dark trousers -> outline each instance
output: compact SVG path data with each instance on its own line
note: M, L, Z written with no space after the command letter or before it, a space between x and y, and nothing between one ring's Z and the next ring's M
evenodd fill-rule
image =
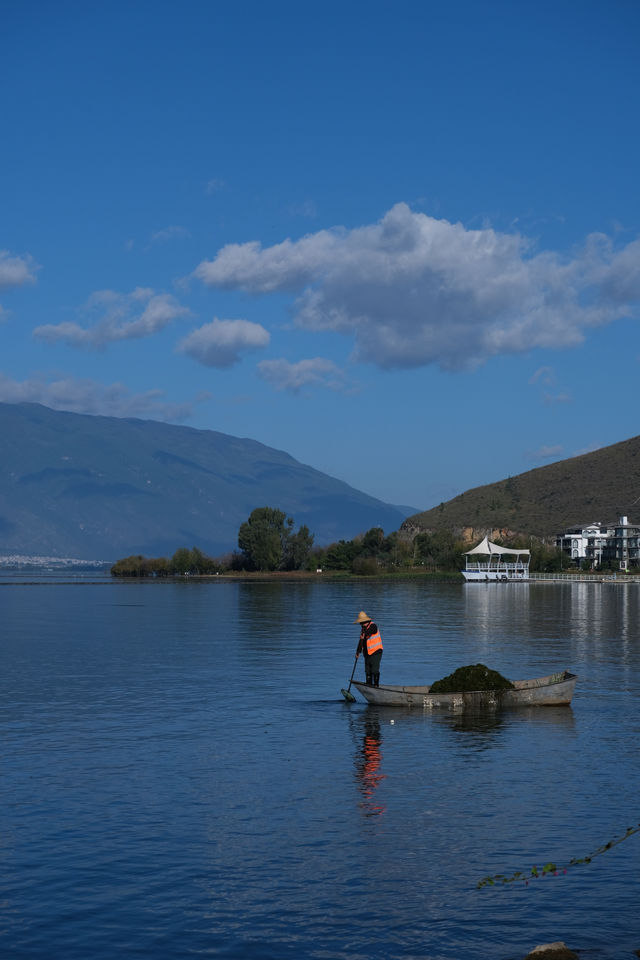
M380 664L383 650L379 650L371 655L365 654L364 655L365 676L372 676L380 673Z

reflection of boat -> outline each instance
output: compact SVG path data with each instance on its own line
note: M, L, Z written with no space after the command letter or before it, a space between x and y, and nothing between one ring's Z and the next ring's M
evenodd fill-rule
M377 687L353 680L353 685L369 703L387 706L420 706L427 709L436 708L462 709L469 708L529 706L547 706L568 705L571 701L577 677L566 670L543 677L521 681L514 681L514 689L499 691L470 691L454 693L430 693L430 686L394 685L381 685Z
M356 775L363 797L361 805L366 816L378 816L385 812L385 807L376 803L375 792L379 784L387 776L380 771L382 759L381 750L382 740L379 721L373 718L366 721L362 746L356 758Z
M447 716L444 721L450 729L460 733L478 735L484 741L490 741L492 735L497 733L505 724L505 714L494 710L475 710L470 708ZM471 737L473 744L477 746L479 739L476 735ZM573 711L562 711L569 714Z
M466 560L465 568L462 572L464 579L468 582L527 580L529 576L530 550L526 549L513 549L502 547L490 541L485 537L480 544L465 554ZM479 557L485 558L482 562Z

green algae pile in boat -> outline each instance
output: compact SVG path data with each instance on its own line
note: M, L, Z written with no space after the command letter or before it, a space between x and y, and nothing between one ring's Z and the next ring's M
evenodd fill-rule
M437 681L430 686L430 693L451 693L488 690L495 691L514 689L513 684L499 673L481 664L459 667L451 674Z

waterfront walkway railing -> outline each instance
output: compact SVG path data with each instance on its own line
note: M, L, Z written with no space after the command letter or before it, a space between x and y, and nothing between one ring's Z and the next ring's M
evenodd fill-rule
M632 583L640 583L640 576L613 573L611 574L580 573L576 572L572 573L564 573L560 572L552 573L547 573L529 572L529 580L542 581L562 581L598 583L603 582Z

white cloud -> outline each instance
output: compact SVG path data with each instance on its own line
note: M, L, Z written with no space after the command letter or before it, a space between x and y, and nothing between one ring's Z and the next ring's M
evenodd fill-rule
M153 233L151 237L151 243L165 243L174 239L188 239L191 235L188 229L182 226L174 225L175 226L170 226Z
M556 394L545 393L543 399L544 404L550 406L560 404L573 403L573 396L567 392L561 392Z
M355 338L356 358L386 368L409 368L434 363L445 369L471 368L494 355L524 352L536 347L552 348L569 347L583 342L585 330L637 312L636 300L640 297L640 240L616 252L608 239L598 235L589 237L583 249L568 258L553 252L535 252L532 243L522 235L499 233L490 228L474 229L412 212L406 204L398 203L377 223L352 230L341 228L324 230L262 249L259 242L226 245L212 260L200 263L193 274L208 286L259 293L282 292L296 293L295 318L298 325L311 330L332 330Z
M135 394L120 382L106 385L87 379L76 379L72 377L51 378L38 376L22 381L13 380L0 372L0 401L9 403L26 402L37 402L52 408L80 413L120 417L144 417L174 422L183 422L192 416L193 409L190 403L173 404L166 401L164 391L157 389Z
M560 459L564 449L562 445L544 445L537 450L529 452L527 455L527 459L535 461L545 459Z
M328 359L318 357L291 363L283 359L267 360L261 361L258 365L259 372L263 379L268 382L278 390L288 390L297 393L302 387L317 386L342 391L344 387L344 376L343 371Z
M8 250L0 250L0 289L5 288L35 283L35 275L39 267L30 255L12 255Z
M74 347L98 349L117 341L147 337L159 332L175 319L188 315L190 311L169 294L159 294L148 288L137 288L129 294L120 294L110 290L98 291L90 297L83 310L89 321L86 326L73 322L43 325L35 328L33 332L34 337L49 342L62 342Z
M601 449L608 444L601 442L594 442L584 447L579 449L573 452L572 457L576 457L581 456L585 454L591 453Z
M614 249L613 243L606 235L595 234L588 238L588 251L595 279L600 287L600 294L603 299L619 303L626 303L640 300L640 240L635 240L618 250Z
M312 219L316 218L318 214L317 204L312 200L308 199L299 203L289 205L287 211L290 215L295 216Z
M223 369L230 367L239 362L244 352L265 348L271 339L268 331L259 324L241 319L229 320L214 318L213 321L195 330L181 341L177 348L178 352L184 353L206 366Z
M293 292L311 283L316 275L320 276L327 268L335 257L341 233L324 230L295 242L287 239L282 243L263 250L258 242L225 245L213 261L203 261L193 273L207 285L226 289L242 289L255 293L266 293L283 290Z
M555 384L556 380L555 370L552 367L544 366L537 369L528 382L531 386L537 383L541 383L549 386Z
M557 390L557 377L554 368L547 366L542 366L535 371L528 381L529 385L538 385L550 388L556 388L555 392L551 393L548 389L541 392L540 396L543 403L548 406L560 404L573 403L573 397L569 391L565 390Z

